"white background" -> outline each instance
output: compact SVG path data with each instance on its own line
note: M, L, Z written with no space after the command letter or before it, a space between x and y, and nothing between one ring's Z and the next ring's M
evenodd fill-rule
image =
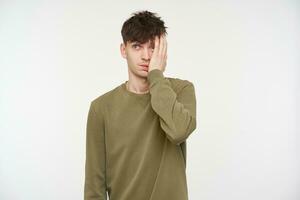
M188 139L187 175L190 200L300 200L300 159L299 84L300 44L299 1L156 1L56 1L46 0L42 1L0 1L0 181L0 200L83 200L84 165L85 157L85 130L88 108L91 100L119 85L127 79L127 62L121 56L119 49L122 23L135 11L145 9L158 13L168 26L168 61L165 76L175 77L192 81L196 87L197 107L197 128Z

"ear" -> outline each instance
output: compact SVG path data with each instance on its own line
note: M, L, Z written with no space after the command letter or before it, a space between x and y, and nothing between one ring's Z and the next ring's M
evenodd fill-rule
M121 43L120 46L120 50L122 57L126 59L127 58L126 51L124 43Z

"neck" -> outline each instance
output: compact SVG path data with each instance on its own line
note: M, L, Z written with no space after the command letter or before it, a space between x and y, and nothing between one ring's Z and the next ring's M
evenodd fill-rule
M138 77L130 73L129 74L129 80L127 82L126 86L127 90L128 90L135 93L139 94L148 93L149 91L149 84L147 80L147 78Z

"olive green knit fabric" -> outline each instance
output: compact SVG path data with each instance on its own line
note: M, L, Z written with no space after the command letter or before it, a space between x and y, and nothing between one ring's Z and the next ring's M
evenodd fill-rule
M84 200L108 200L132 200L188 200L188 191L186 175L186 140L196 128L196 101L194 85L190 81L177 78L165 77L160 69L155 69L149 72L147 79L150 85L149 92L144 94L137 94L126 89L126 81L95 99L91 102L87 118L86 135L86 150L84 196Z

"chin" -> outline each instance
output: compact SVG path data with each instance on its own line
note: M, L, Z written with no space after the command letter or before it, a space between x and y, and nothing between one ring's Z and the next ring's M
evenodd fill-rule
M140 71L139 75L140 73L140 77L141 76L145 78L148 76L148 71Z
M133 70L135 71L130 70L130 73L137 77L143 78L147 78L148 74L148 72L147 71L139 70Z

